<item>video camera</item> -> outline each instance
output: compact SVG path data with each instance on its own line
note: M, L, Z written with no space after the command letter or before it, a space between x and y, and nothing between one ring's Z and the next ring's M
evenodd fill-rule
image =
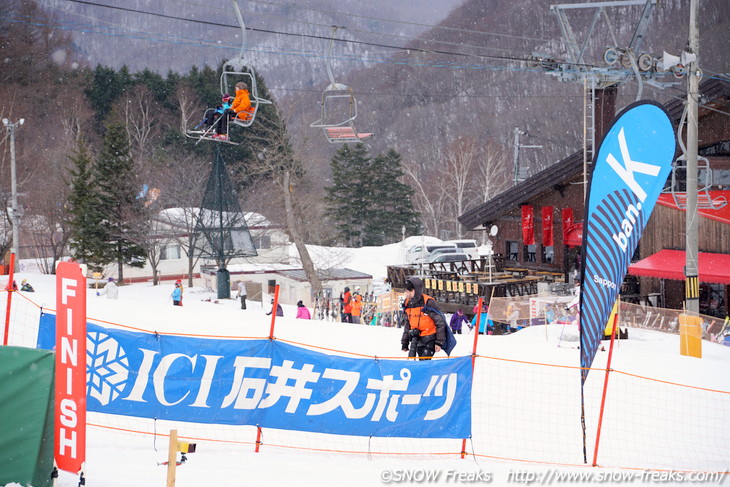
M408 355L409 358L416 357L417 351L418 340L420 336L420 329L411 329L409 331L410 341L410 345Z

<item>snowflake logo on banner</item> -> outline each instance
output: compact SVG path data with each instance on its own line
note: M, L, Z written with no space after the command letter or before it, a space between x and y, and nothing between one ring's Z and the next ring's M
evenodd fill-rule
M87 395L97 399L102 405L106 405L117 398L124 389L127 380L129 376L129 363L126 353L116 340L104 333L96 332L89 332L87 336Z

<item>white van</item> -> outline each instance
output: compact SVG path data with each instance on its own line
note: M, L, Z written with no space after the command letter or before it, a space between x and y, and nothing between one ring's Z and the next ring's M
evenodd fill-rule
M478 260L480 257L476 240L472 239L463 239L461 240L451 240L443 243L446 244L448 243L456 245L456 247L469 256L469 260L470 259Z
M406 264L413 264L420 263L426 260L431 253L436 250L449 248L456 249L456 244L450 243L434 243L436 244L416 245L411 247L406 254Z

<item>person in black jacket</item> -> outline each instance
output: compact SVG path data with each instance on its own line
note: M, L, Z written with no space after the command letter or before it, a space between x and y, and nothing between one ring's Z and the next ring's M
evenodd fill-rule
M415 277L409 277L406 282L406 297L403 310L404 314L404 323L401 341L402 351L408 352L409 358L418 356L420 360L428 360L445 345L446 337L446 323L441 314L436 311L436 301L428 295L423 294L423 281Z

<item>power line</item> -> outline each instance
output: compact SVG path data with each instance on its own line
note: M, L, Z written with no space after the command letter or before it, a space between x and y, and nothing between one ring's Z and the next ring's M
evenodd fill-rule
M528 60L527 56L520 57L510 56L503 56L484 54L472 54L439 50L419 48L415 47L405 47L386 44L344 39L333 39L338 42L356 45L362 45L402 51L417 52L428 54L437 54L457 56L520 62ZM67 0L75 3L92 6L107 8L115 10L163 18L171 20L175 20L213 26L229 28L240 28L240 26L226 23L186 18L171 15L145 11L124 7L106 5L86 0ZM329 41L331 37L310 34L292 33L268 29L264 29L251 27L246 27L246 29L255 32L278 35Z
M117 28L137 35L132 35L114 32L110 33L99 31L97 26L78 24L82 27L71 27L60 22L54 24L47 22L33 22L10 19L6 17L0 17L8 21L67 30L124 37L132 39L151 40L145 36L150 36L160 42L169 42L175 44L182 44L207 46L217 48L233 49L237 47L230 44L199 40L140 30L133 30L122 27ZM351 55L333 55L325 56L320 52L291 50L287 51L267 48L249 49L244 50L254 53L260 53L294 55L352 61L359 61L392 64L433 67L451 67L457 69L507 69L502 66L498 66L475 64L459 64L443 61L411 61L391 59L387 61ZM420 49L410 49L391 46L380 45L380 47L386 47L407 53L414 51L425 53L457 56L462 57L490 58L518 62L525 61L521 58L511 57L470 55L459 53L452 53L445 51L432 51ZM292 34L273 31L268 32L301 37L307 35ZM378 44L355 41L348 41L373 46ZM173 39L171 42L165 38Z
M332 10L319 9L310 7L305 7L295 3L284 4L270 1L258 0L249 0L249 3L254 3L289 8L293 8L321 13L328 15L341 15L353 18L390 23L394 23L419 27L444 30L462 33L476 34L519 39L541 42L548 42L544 39L526 36L520 36L512 34L506 34L474 30L470 29L452 27L440 25L435 25L416 22L382 18ZM210 4L203 4L181 0L170 0L177 3L203 7L209 10ZM382 34L374 31L362 31L365 32ZM302 21L293 21L297 23Z

